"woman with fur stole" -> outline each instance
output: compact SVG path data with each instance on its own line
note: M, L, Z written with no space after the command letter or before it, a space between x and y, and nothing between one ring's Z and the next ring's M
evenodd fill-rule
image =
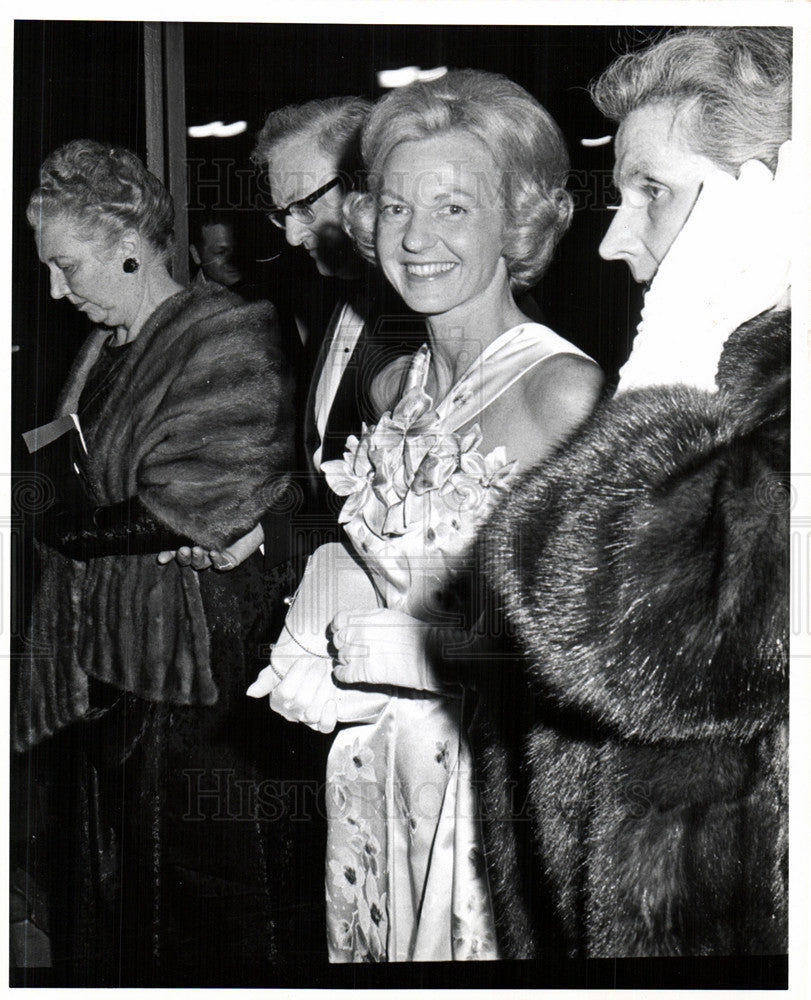
M524 477L484 529L482 556L489 585L515 641L517 655L479 677L478 752L486 806L485 838L503 952L510 957L537 957L547 949L585 957L774 954L787 949L787 828L789 315L774 308L788 301L790 222L791 32L781 28L714 28L673 33L645 50L620 57L591 88L599 109L617 122L615 177L623 199L599 251L604 258L624 260L648 289L639 330L614 399L600 407L566 449Z
M587 957L781 953L787 948L787 818L788 507L785 487L789 440L788 315L767 314L742 327L727 342L719 369L719 393L680 386L631 390L602 407L563 455L524 477L487 527L486 569L523 657L502 661L499 672L481 676L478 735L480 775L484 786L486 843L500 931L510 957L536 957L548 947Z
M292 438L291 384L273 307L267 301L248 305L228 291L187 290L171 279L166 264L172 237L173 209L169 194L131 152L77 139L48 157L27 210L40 258L49 270L53 298L65 297L96 324L67 378L57 415L78 414L82 437L72 473L67 464L54 485L57 499L38 522L40 573L27 656L16 680L13 737L17 751L34 749L31 766L47 770L48 822L54 845L49 864L54 985L114 986L197 985L258 981L276 952L273 921L279 899L258 818L242 809L237 789L260 779L247 742L245 641L262 601L260 571L250 560L230 574L199 574L178 564L158 565L157 552L192 539L220 549L252 527L268 508L289 464ZM280 871L289 842L281 821L273 825L274 866Z

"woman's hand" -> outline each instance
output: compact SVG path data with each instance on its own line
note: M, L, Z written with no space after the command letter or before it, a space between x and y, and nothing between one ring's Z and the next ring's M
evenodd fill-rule
M434 627L396 609L378 608L372 610L338 613L332 621L332 642L337 652L334 673L335 679L348 684L367 684L396 686L426 691L443 692L443 686L435 676L429 657L429 640Z
M332 732L338 722L371 722L377 718L390 699L389 692L367 692L336 686L332 674L332 661L325 658L306 655L293 660L284 659L281 667L273 663L262 670L247 692L250 697L258 698L269 695L271 708L290 722L301 722L313 729L325 733Z
M318 657L303 656L291 662L284 676L270 664L261 671L257 679L247 690L248 696L256 698L269 695L271 709L289 721L300 722L320 732L327 733L333 731L338 720L337 693L331 676L332 662Z
M175 560L182 566L191 566L196 570L205 570L213 567L218 570L225 571L236 568L256 551L265 539L261 523L225 549L219 550L207 550L200 546L185 546L173 551L162 551L157 558L159 563L163 565Z

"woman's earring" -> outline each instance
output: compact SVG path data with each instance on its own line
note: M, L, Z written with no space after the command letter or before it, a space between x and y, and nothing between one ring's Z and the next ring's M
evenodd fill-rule
M139 267L139 262L134 258L130 257L125 259L123 263L123 268L124 272L131 274L137 271Z

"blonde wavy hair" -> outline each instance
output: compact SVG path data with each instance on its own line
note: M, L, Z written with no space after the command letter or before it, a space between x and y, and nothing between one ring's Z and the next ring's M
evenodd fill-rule
M534 286L548 266L557 244L572 222L572 200L565 187L570 162L561 131L546 110L524 89L500 74L471 70L457 70L431 82L417 82L389 93L375 105L364 127L360 146L368 175L368 192L348 194L343 206L346 227L364 258L376 264L375 236L378 208L377 196L384 164L394 147L403 142L456 133L475 136L485 145L501 175L500 193L505 215L505 246L503 254L514 294Z

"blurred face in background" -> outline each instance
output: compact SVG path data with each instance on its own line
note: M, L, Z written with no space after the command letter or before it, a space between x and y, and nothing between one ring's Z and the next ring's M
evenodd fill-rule
M235 261L235 238L232 226L220 222L202 226L200 244L192 245L190 249L194 261L202 270L207 278L228 287L235 286L243 277Z

